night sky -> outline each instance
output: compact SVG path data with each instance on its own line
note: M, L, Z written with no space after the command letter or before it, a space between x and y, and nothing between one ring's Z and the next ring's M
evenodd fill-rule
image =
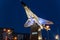
M49 36L50 40L55 40L53 39L56 34L59 34L60 36L60 0L22 0L23 2L27 4L27 5L37 16L42 18L45 19L55 22L53 23L55 24L51 25L50 29L51 28L50 32L49 30L47 34L47 32L46 30L42 30L43 32L42 33L44 37L49 37L46 35L49 34ZM3 27L13 28L15 32L20 33L30 33L30 28L24 28L24 23L26 22L27 18L25 11L21 4L20 0L0 0L0 27L4 28Z

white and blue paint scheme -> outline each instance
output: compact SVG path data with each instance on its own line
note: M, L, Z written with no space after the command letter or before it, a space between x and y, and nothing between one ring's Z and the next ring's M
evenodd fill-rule
M38 25L42 28L40 29L43 29L43 27L42 25L49 24L53 24L53 22L40 18L33 13L30 9L31 8L28 8L24 2L21 2L21 3L23 6L26 12L26 14L28 18L27 22L24 24L24 27L29 27L33 25L34 23L38 23L36 24Z

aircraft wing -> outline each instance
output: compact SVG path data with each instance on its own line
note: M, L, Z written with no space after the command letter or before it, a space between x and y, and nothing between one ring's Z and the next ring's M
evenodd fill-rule
M53 24L53 22L40 18L39 17L39 22L42 24Z
M28 19L24 25L24 27L29 27L33 25L34 23L34 21L29 19Z

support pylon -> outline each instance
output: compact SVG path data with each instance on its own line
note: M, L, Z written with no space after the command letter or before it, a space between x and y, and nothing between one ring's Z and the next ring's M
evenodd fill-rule
M32 25L31 28L30 40L42 40L41 28L36 24L36 23Z

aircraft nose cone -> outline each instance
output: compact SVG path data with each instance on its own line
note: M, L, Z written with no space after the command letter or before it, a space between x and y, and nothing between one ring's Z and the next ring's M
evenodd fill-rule
M22 0L21 3L23 6L27 6L26 5Z

